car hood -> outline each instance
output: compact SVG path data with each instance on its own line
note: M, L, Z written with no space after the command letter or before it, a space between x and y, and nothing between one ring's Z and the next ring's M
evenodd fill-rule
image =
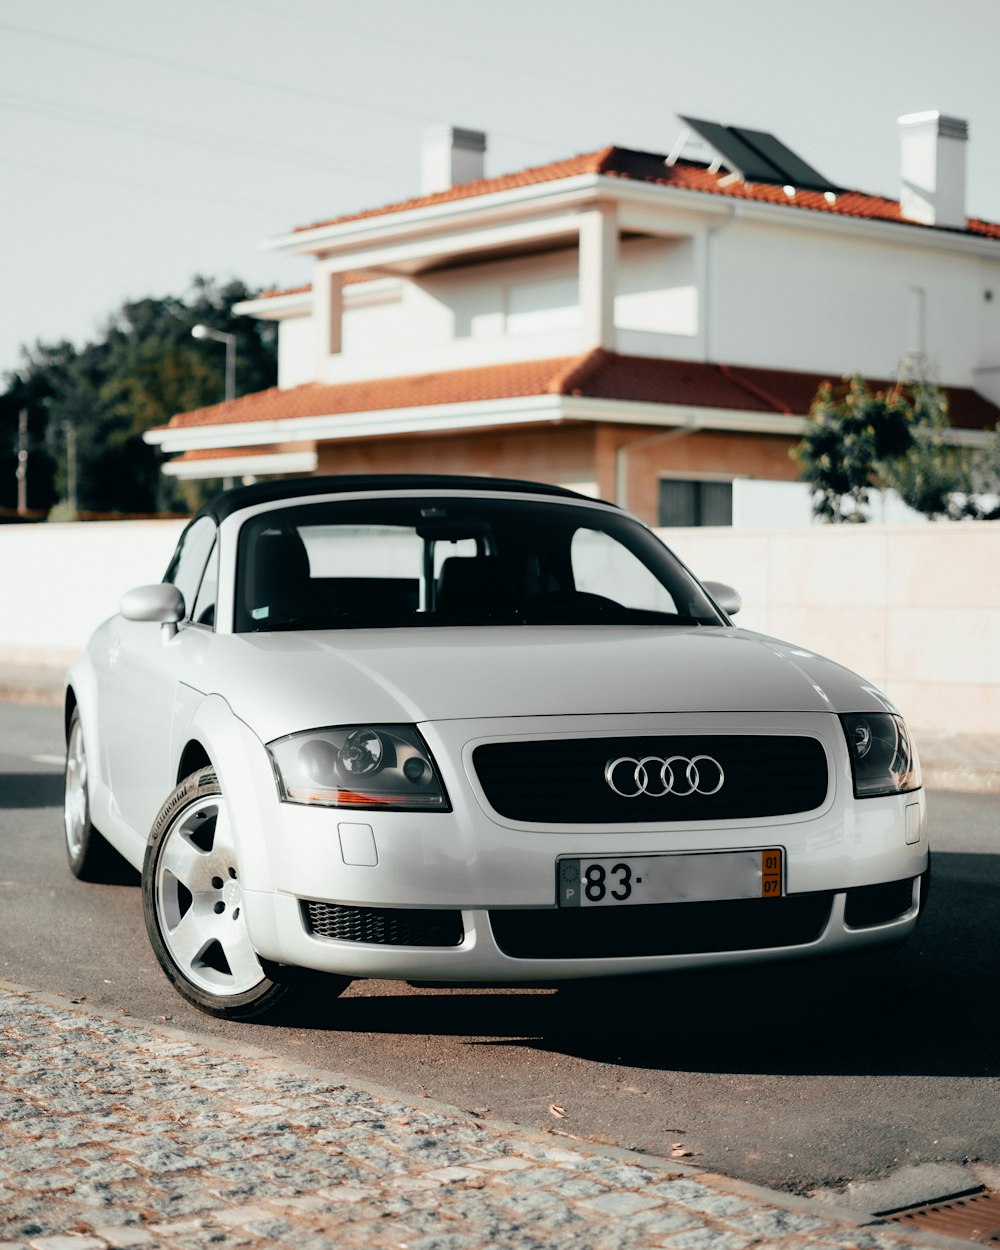
M217 691L265 742L294 731L340 723L392 723L525 716L710 711L860 712L893 709L881 694L850 671L808 651L771 638L730 627L669 628L478 628L218 635L211 670Z

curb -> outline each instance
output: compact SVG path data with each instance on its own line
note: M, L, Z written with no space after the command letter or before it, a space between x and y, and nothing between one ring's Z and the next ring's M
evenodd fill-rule
M532 1160L519 1166L551 1170L555 1165L564 1169L563 1189L580 1184L589 1158L635 1168L635 1185L613 1181L607 1209L612 1214L611 1201L638 1203L634 1193L640 1191L642 1206L653 1201L644 1195L672 1184L677 1196L661 1199L670 1211L682 1208L686 1217L701 1227L688 1227L677 1245L720 1245L869 1247L873 1250L904 1250L908 1246L967 1247L969 1243L903 1227L835 1203L775 1191L678 1161L610 1145L532 1129L481 1116L426 1098L421 1098L333 1071L287 1060L252 1044L224 1042L187 1030L132 1019L126 1015L95 1006L84 1007L65 997L0 980L0 997L27 1000L64 1016L72 1014L84 1028L87 1021L109 1026L114 1032L129 1031L149 1040L148 1049L168 1057L173 1047L185 1047L201 1056L253 1065L254 1074L316 1083L334 1104L337 1093L346 1104L362 1096L381 1106L377 1131L397 1125L400 1138L411 1133L410 1118L431 1117L439 1121L440 1134L460 1142L475 1133L477 1142L501 1156ZM475 1175L483 1149L436 1171L418 1171L412 1178L415 1187L425 1188L430 1177L446 1203L468 1189L484 1189L484 1204L492 1197L492 1176ZM51 1250L70 1245L69 1235L82 1249L149 1244L149 1233L133 1223L134 1240L116 1240L102 1225L87 1236L79 1226L46 1236L28 1236L21 1242L7 1243L0 1226L0 1245L26 1245L36 1250ZM200 1213L201 1230L211 1241L229 1241L211 1232L215 1227L234 1229L253 1210L256 1219L269 1213L258 1206L228 1206L222 1196L215 1206ZM600 1242L607 1218L583 1199L584 1217L591 1222L596 1235L571 1243L583 1250ZM191 1244L191 1220L185 1225L153 1227L159 1246L171 1246L170 1233L187 1233L181 1244ZM310 1245L339 1246L337 1222L319 1232L330 1240L307 1239ZM420 1239L420 1246L450 1245L450 1233L441 1238ZM304 1213L313 1211L308 1194L298 1200ZM376 1207L385 1197L374 1193L362 1197ZM672 1235L666 1241L641 1239L641 1244L675 1244ZM622 1234L629 1235L627 1219L614 1221ZM193 1166L209 1172L212 1167L199 1158ZM639 1207L621 1206L621 1215L634 1214ZM338 1184L335 1178L317 1192L329 1196L329 1186ZM761 1230L747 1236L750 1221ZM470 1239L462 1236L454 1244L468 1245ZM476 1241L484 1247L499 1243ZM359 1216L366 1208L357 1201ZM385 1213L371 1218L385 1221ZM397 1108L407 1111L400 1119Z
M63 703L63 686L45 685L27 681L23 683L15 681L0 681L0 702L20 705L58 707Z

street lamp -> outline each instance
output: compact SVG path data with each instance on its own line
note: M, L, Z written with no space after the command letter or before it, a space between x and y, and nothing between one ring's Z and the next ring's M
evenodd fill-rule
M26 409L21 409L19 416L19 426L16 477L17 485L17 515L27 515L28 443L28 418Z
M199 340L208 339L224 343L226 347L225 400L230 401L235 398L236 336L231 333L218 331L202 324L196 324L191 331L192 337Z

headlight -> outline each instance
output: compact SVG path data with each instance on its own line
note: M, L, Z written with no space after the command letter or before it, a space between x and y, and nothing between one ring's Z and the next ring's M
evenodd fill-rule
M854 783L855 796L859 798L903 793L921 788L922 781L918 759L902 718L888 713L845 714L840 717L847 739Z
M267 744L282 802L350 808L376 808L402 810L451 810L426 745L414 727L403 725L335 727L290 735Z

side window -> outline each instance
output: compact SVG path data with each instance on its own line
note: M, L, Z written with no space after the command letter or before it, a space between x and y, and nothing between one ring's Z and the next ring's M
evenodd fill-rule
M215 540L216 526L213 520L207 516L201 518L186 529L171 561L163 580L176 586L184 597L186 616L190 618L208 558Z
M215 623L219 568L219 545L217 540L213 546L198 593L191 619L197 624L214 627Z

